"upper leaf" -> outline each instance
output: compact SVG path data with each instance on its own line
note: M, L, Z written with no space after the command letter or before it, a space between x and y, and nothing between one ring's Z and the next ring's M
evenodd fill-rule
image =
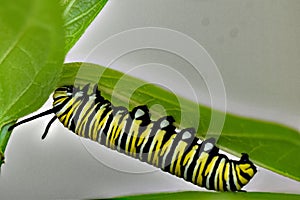
M5 125L17 120L18 118L30 113L38 108L45 102L49 95L53 90L60 73L64 56L80 37L88 26L106 4L107 0L68 0L62 1L62 6L58 0L48 0L44 1L34 0L18 0L14 1L5 1L1 3L0 12L0 102L0 161L3 161L3 153L7 144L11 132L4 128ZM65 11L62 14L62 7ZM63 40L65 35L66 41ZM63 24L62 16L64 20Z
M57 1L21 0L15 1L3 1L0 10L0 26L3 31L0 32L0 125L14 119L16 119L29 113L35 110L42 105L52 91L56 83L58 75L61 71L64 56L63 51L63 36L62 21L60 13L59 5Z
M94 19L102 9L107 2L109 0L65 0L67 1L63 1L64 13L63 17L64 17L65 22L64 26L65 30L66 41L65 48L65 52L66 54L77 41L81 36L89 25Z
M14 1L2 1L0 8L0 25L1 29L0 34L0 130L5 125L23 116L32 112L41 106L49 96L56 84L58 76L61 73L64 56L64 34L62 25L61 10L58 0L49 0L45 1L35 0L16 0Z

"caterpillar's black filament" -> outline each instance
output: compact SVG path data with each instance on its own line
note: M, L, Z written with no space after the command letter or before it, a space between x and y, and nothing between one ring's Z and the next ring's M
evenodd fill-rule
M160 168L165 171L182 178L199 186L204 187L210 190L225 191L238 191L249 182L256 172L256 168L253 163L249 160L247 154L242 154L241 160L231 160L226 156L219 153L219 149L215 146L215 142L212 138L201 142L195 135L195 130L191 128L184 129L180 131L176 131L173 124L174 120L171 116L163 117L156 121L151 121L149 111L146 106L139 106L130 111L123 107L116 107L106 100L101 95L96 85L90 94L88 85L81 89L73 86L66 86L56 89L53 96L53 108L48 113L52 111L63 125L80 136L96 141L105 146ZM47 125L47 129L43 136L44 138L49 128ZM50 123L52 123L55 118L53 118Z

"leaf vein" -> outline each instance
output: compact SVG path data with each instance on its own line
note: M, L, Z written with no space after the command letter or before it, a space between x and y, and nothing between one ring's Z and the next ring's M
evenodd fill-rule
M24 35L25 33L25 27L24 30L19 33L15 38L11 45L9 47L0 58L0 64L2 64L8 56L13 50L17 45L18 43Z
M64 26L66 27L67 26L77 21L86 16L90 13L90 11L96 8L97 8L97 7L99 3L94 5L93 6L81 14L76 17L71 19L70 21L66 21ZM101 4L101 1L100 2Z

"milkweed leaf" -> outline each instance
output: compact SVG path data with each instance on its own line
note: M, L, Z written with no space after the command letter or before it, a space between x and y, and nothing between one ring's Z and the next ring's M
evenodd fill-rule
M66 54L71 48L78 40L90 24L99 13L105 5L106 4L108 0L66 0L61 2L63 2L64 13L63 14L64 21L65 37L66 40L65 49Z
M63 50L64 44L63 22L61 16L61 11L58 0L45 1L35 0L18 0L14 1L2 1L0 8L0 25L1 29L0 34L0 130L2 134L6 125L32 112L41 106L46 100L55 87L59 75L62 69L64 54ZM2 148L6 147L5 141L1 141Z
M210 122L212 112L218 115L225 115L218 111L214 111L207 107L193 102L154 85L145 82L117 71L94 64L84 63L70 63L64 65L63 73L58 86L66 85L79 84L85 84L89 82L97 82L102 95L109 100L115 105L121 105L131 109L136 106L145 104L149 107L158 104L164 107L164 112L160 109L155 109L150 111L153 118L167 114L174 117L179 128L191 127L194 122L194 116L199 113L195 107L200 110L200 118L197 132L198 136L202 138L206 135ZM266 121L238 116L227 113L224 126L221 133L217 145L222 149L237 156L244 152L249 154L251 160L257 164L278 173L296 180L300 180L300 159L295 159L295 155L300 151L300 136L299 131L293 129L282 125ZM189 116L182 120L181 116ZM132 94L132 88L137 88Z

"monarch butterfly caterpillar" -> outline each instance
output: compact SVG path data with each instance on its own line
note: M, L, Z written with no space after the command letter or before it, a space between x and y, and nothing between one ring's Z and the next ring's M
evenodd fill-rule
M147 106L137 106L132 111L128 111L125 107L116 107L102 97L96 84L92 92L89 92L89 84L82 88L71 86L64 86L56 89L53 95L53 108L34 116L19 122L12 126L11 129L21 124L45 115L54 113L55 115L48 124L42 137L44 139L52 123L58 118L63 125L78 135L90 139L108 147L140 160L146 162L163 170L209 190L226 191L238 191L249 182L256 172L256 168L252 162L248 159L248 155L243 153L239 161L229 159L226 155L219 153L219 149L215 145L215 140L212 138L202 141L195 136L195 129L189 128L177 131L173 123L175 120L170 116L166 116L161 118L156 121L151 121L149 111Z

